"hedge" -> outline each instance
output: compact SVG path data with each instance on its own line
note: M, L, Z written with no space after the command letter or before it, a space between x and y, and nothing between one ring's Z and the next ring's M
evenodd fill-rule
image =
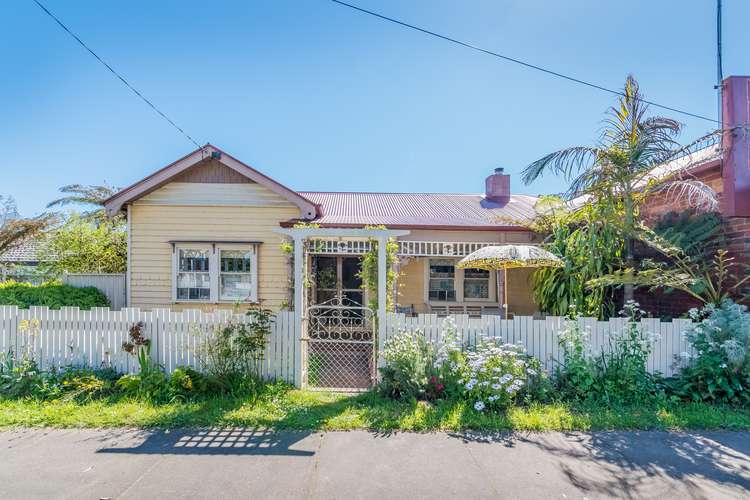
M94 307L106 307L110 305L108 299L101 291L94 287L77 287L57 282L50 282L37 285L9 281L0 284L0 305L16 305L23 309L32 306L47 306L53 309L69 306L87 309Z

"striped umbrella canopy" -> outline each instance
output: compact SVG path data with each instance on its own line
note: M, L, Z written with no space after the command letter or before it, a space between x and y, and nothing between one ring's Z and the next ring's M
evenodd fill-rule
M458 262L457 267L462 268L470 268L488 270L503 270L504 274L503 287L505 317L508 317L507 269L512 268L547 267L560 267L564 265L562 260L550 252L534 245L512 244L492 246L484 247L466 256ZM500 279L497 280L498 298L500 295Z
M518 244L505 244L507 245L489 246L483 247L461 259L458 263L458 268L472 268L488 270L502 270L512 268L537 267L559 267L563 265L563 261L552 253L537 246Z

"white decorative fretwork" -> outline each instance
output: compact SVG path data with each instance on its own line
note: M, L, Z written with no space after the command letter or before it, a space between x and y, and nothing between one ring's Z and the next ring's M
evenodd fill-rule
M487 242L451 242L429 241L398 241L399 248L398 254L402 256L415 257L421 256L432 257L462 257L486 246L496 245L499 243ZM370 251L372 242L367 240L337 239L308 239L307 244L307 252L313 254L364 254Z

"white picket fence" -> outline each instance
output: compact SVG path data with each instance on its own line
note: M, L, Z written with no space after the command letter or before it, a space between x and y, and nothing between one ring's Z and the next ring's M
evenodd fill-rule
M147 311L131 308L115 311L105 308L82 310L67 307L55 311L42 306L21 310L15 306L0 306L0 353L31 351L42 369L71 365L95 367L110 366L122 372L137 372L137 361L121 349L127 340L129 327L140 321L144 322L144 335L152 340L152 356L170 373L178 366L201 367L197 357L198 347L217 325L225 324L233 317L240 322L248 319L243 315L232 315L229 311L204 312L197 310L173 311L162 309ZM483 336L501 339L505 342L522 343L529 353L540 359L547 370L552 370L562 356L557 335L565 326L564 320L555 316L541 320L523 316L506 321L498 316L483 316L479 319L457 314L454 318L463 344L473 345ZM302 360L300 334L297 330L293 311L282 311L277 313L259 371L264 378L293 382L301 380ZM659 335L648 363L648 370L673 375L675 356L692 350L683 335L692 323L684 318L662 323L657 319L644 319L639 324L642 329ZM386 319L386 336L379 340L379 349L392 336L402 330L422 330L429 341L437 343L442 339L444 318L428 314L410 317L403 314L389 313ZM619 318L604 322L591 318L579 319L583 329L589 333L593 352L608 348L611 336L622 332L626 320Z
M544 319L535 319L531 317L518 317L508 320L489 315L476 318L465 315L453 315L461 342L465 345L474 345L483 336L500 339L504 342L523 344L528 353L538 358L547 371L552 371L558 362L562 361L558 335L566 326L565 319L558 317L548 317ZM692 353L691 347L683 335L692 323L690 319L675 319L670 322L662 322L658 319L643 319L638 323L641 331L654 333L658 337L647 365L648 370L670 376L676 372L675 358L684 352ZM380 340L380 349L391 336L402 330L422 330L429 342L438 343L442 341L444 319L433 314L424 314L412 317L402 314L390 313L387 320L386 337ZM626 324L625 318L614 318L607 321L599 321L594 318L579 318L580 327L589 335L592 353L597 354L609 348L612 336L621 334Z
M93 308L89 310L67 307L55 311L45 307L34 307L19 310L16 306L0 306L0 352L32 353L42 369L67 366L110 367L124 373L138 372L138 365L134 357L122 350L122 344L128 340L129 328L140 321L144 323L143 335L151 340L151 355L169 373L179 366L189 366L200 369L200 361L196 355L201 344L217 325L226 324L231 318L245 322L248 317L225 311L206 313L199 310L189 310L178 312L163 309L148 311L132 308L113 311L107 308ZM293 313L284 311L277 313L263 358L258 367L259 372L264 378L282 380L293 383L299 362L299 343L296 333Z

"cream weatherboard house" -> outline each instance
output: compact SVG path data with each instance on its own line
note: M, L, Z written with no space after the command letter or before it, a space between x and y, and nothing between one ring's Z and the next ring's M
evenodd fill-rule
M294 240L295 224L310 223L299 240L309 284L303 293L305 306L326 302L338 295L360 304L367 302L358 274L362 255L381 232L368 232L367 227L385 226L398 244L397 306L402 312L450 314L499 314L502 308L496 292L507 285L509 314L530 315L535 312L529 285L529 271L518 269L508 272L508 283L495 283L499 277L493 272L455 268L457 260L484 245L503 243L530 243L534 236L523 227L508 221L524 221L533 216L535 197L510 194L510 178L499 169L486 178L484 194L384 193L352 192L295 192L210 144L206 145L117 193L105 203L109 214L123 212L127 215L128 245L127 300L130 307L174 309L231 307L238 302L259 302L275 310L294 303L294 258L282 249L283 240Z

